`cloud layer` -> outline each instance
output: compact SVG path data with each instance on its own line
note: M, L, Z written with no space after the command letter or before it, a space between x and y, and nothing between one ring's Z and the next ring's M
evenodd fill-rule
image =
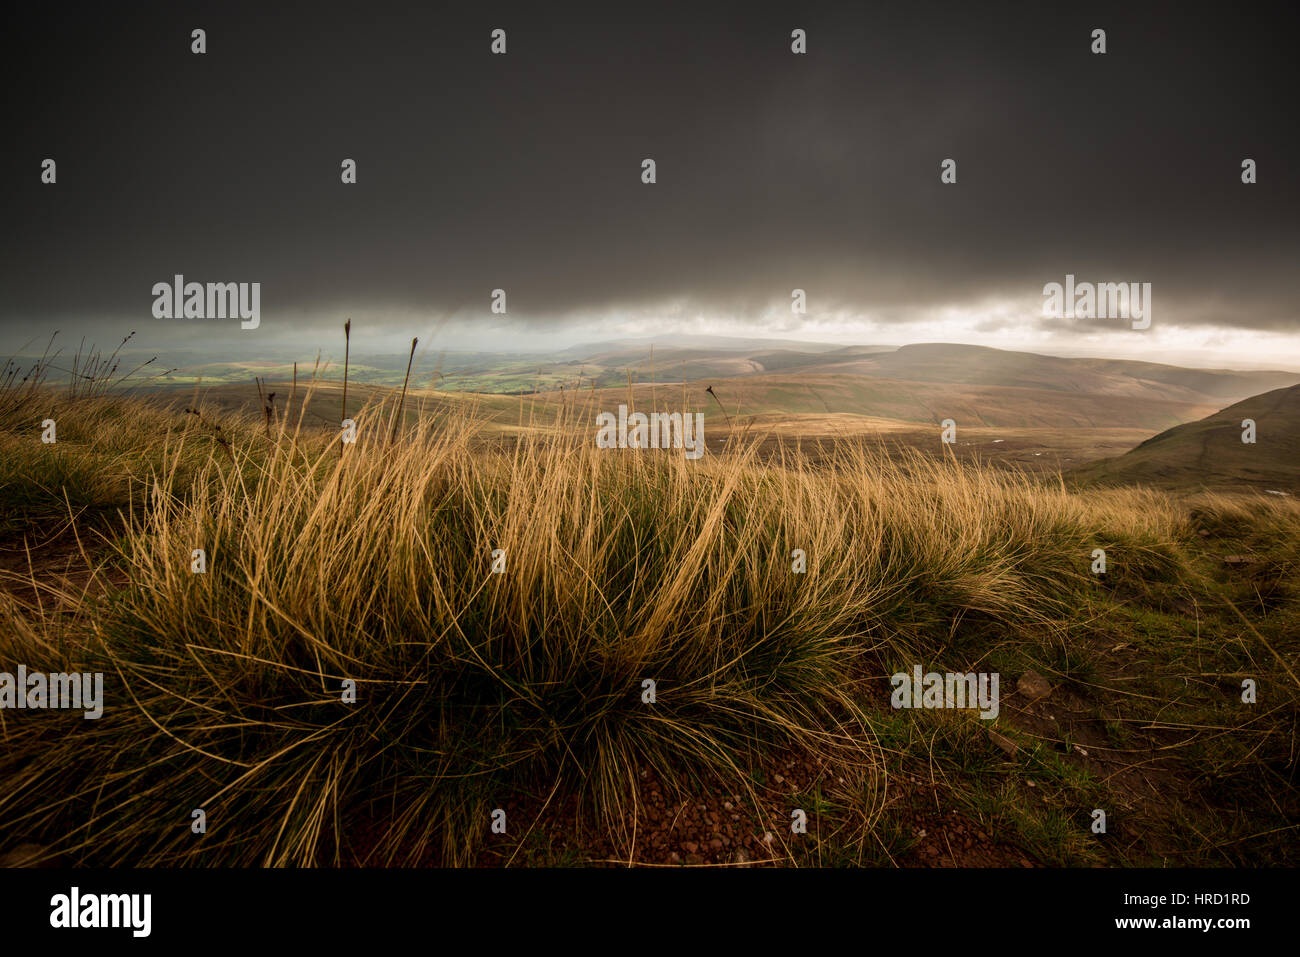
M267 340L298 337L358 315L394 335L435 330L461 340L494 323L525 338L591 328L617 334L645 322L788 336L834 330L903 337L941 319L957 338L1061 339L1089 333L1041 318L1042 286L1072 273L1084 280L1152 282L1155 327L1300 334L1291 281L1298 252L1296 68L1286 31L1262 18L1200 16L1187 5L1071 11L1026 4L981 11L961 5L901 6L891 12L801 5L778 15L741 6L601 12L533 5L481 14L368 4L271 15L226 4L195 13L167 6L50 17L6 37L7 132L0 188L6 215L0 313L6 339L64 324L116 330L126 322L166 340L212 337L211 327L162 328L149 315L151 285L179 273L200 281L260 281ZM489 314L492 289L507 290L509 325ZM790 315L790 290L808 290L808 317ZM489 31L507 29L508 54L489 54ZM57 185L39 183L42 158L58 160ZM190 53L193 27L207 29L208 54ZM1092 28L1107 29L1108 53L1089 52ZM807 30L808 54L790 53L792 28ZM357 185L339 182L344 157L358 161ZM1258 162L1258 184L1239 182L1244 157ZM939 182L943 159L957 160L957 184ZM641 161L656 160L657 183L641 183Z

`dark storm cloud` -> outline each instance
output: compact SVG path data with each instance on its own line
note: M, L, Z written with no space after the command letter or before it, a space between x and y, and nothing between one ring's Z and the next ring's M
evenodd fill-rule
M487 313L491 289L506 288L511 314L537 324L675 299L744 316L807 288L811 306L906 319L916 307L988 297L1040 297L1042 284L1064 278L1152 282L1160 320L1297 330L1291 285L1298 249L1293 33L1279 18L1192 6L916 5L601 7L354 4L278 11L225 4L53 8L7 36L2 198L5 214L0 318L10 334L80 315L150 323L151 285L172 278L262 282L264 327L276 332L350 312L389 310L468 321ZM508 30L508 55L488 54L490 29ZM808 55L789 53L791 28L808 30ZM40 185L39 162L57 159L58 185ZM1259 162L1259 184L1239 183L1242 158ZM1109 53L1089 53L1092 28L1107 29ZM343 158L358 160L358 185L338 181ZM192 28L207 29L208 54L189 53ZM939 162L957 159L958 184L939 183ZM657 160L658 184L640 183L642 158Z

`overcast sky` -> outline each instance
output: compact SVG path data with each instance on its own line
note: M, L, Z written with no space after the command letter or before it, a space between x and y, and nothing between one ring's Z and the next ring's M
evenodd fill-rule
M1093 352L1163 361L1300 367L1300 315L1294 302L1300 235L1294 15L1231 4L861 4L557 4L317 4L269 14L261 4L50 5L5 29L0 326L8 350L57 329L111 343L133 328L144 347L331 347L346 316L369 347L398 349L415 334L430 348L541 348L592 339L694 332L874 343L947 340L1060 353ZM1137 333L1121 320L1045 320L1042 287L1071 273L1080 281L1152 283L1152 329ZM189 281L261 282L261 324L153 318L153 285L180 273ZM791 314L791 289L807 290L807 315ZM491 54L491 30L506 29L507 54ZM206 29L207 53L191 54L191 30ZM792 29L807 30L807 54L791 53ZM940 183L940 162L956 159L957 183ZM1258 162L1258 183L1241 183L1242 159ZM490 314L494 288L506 290L507 315ZM359 164L355 186L339 180L345 157ZM1106 29L1107 53L1091 53L1093 28ZM43 159L57 160L57 183L41 183ZM641 183L642 159L656 160L657 183Z

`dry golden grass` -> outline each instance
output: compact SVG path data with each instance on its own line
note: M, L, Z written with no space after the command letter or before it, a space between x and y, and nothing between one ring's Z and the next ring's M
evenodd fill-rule
M7 832L38 834L60 853L95 863L298 865L341 863L359 852L350 833L358 821L375 822L366 861L469 863L483 844L491 809L514 795L577 794L592 823L624 843L642 769L685 791L713 780L744 788L761 756L780 746L812 751L856 770L864 784L857 841L865 841L884 799L886 758L875 735L868 682L912 662L947 662L975 671L995 631L1004 641L1058 631L1096 595L1091 549L1107 548L1118 593L1143 594L1185 574L1188 510L1163 494L1131 489L1078 494L1028 477L846 443L814 466L796 449L759 457L757 435L694 462L677 451L599 450L590 409L573 402L531 422L510 445L486 443L473 416L416 409L415 425L395 430L395 402L374 401L357 414L358 441L350 446L305 424L300 407L276 423L178 414L137 402L104 399L66 406L60 414L87 487L131 485L125 527L112 535L113 562L130 583L40 606L3 596L0 667L106 672L106 713L98 722L56 712L2 714L0 822ZM32 432L5 433L8 489L53 488L58 478L39 478L52 453ZM1270 503L1270 518L1295 534L1300 518L1293 503ZM190 811L206 810L208 834L191 834ZM191 572L193 550L206 551L206 573ZM793 550L805 550L807 572L792 572ZM655 704L641 701L646 678L657 682ZM344 681L356 682L357 702L343 702Z

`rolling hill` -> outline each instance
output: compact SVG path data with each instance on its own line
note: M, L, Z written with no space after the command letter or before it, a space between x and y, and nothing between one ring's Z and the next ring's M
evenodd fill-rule
M1121 456L1092 463L1072 473L1074 478L1084 484L1119 484L1136 483L1175 488L1201 488L1218 491L1252 488L1300 496L1300 385L1271 391L1245 399L1200 420L1171 428L1145 441ZM1243 442L1243 421L1249 419L1255 423L1255 443Z
M614 342L560 351L547 356L516 354L428 354L417 357L412 388L431 387L445 395L472 393L501 397L535 396L544 405L580 389L606 405L627 398L629 385L638 404L653 396L685 402L713 415L717 405L702 392L711 385L731 417L856 415L930 426L952 417L961 426L994 428L1137 429L1154 432L1207 417L1228 403L1300 381L1299 373L1194 369L1126 360L1057 357L958 344L928 343L892 348L736 340L687 340L679 343ZM269 356L261 362L226 368L198 367L171 380L172 386L191 390L200 376L205 385L250 386L254 374L274 383L288 378L289 367ZM400 387L406 358L353 355L352 382ZM324 373L328 380L341 378L341 363L333 362ZM302 362L300 376L311 366Z
M1198 369L1142 361L1051 356L961 344L923 343L903 346L895 350L864 355L830 353L815 357L818 361L806 364L803 371L821 373L852 373L890 379L973 386L1011 386L1059 392L1082 393L1194 403L1241 399L1268 389L1296 384L1300 379L1296 373Z

